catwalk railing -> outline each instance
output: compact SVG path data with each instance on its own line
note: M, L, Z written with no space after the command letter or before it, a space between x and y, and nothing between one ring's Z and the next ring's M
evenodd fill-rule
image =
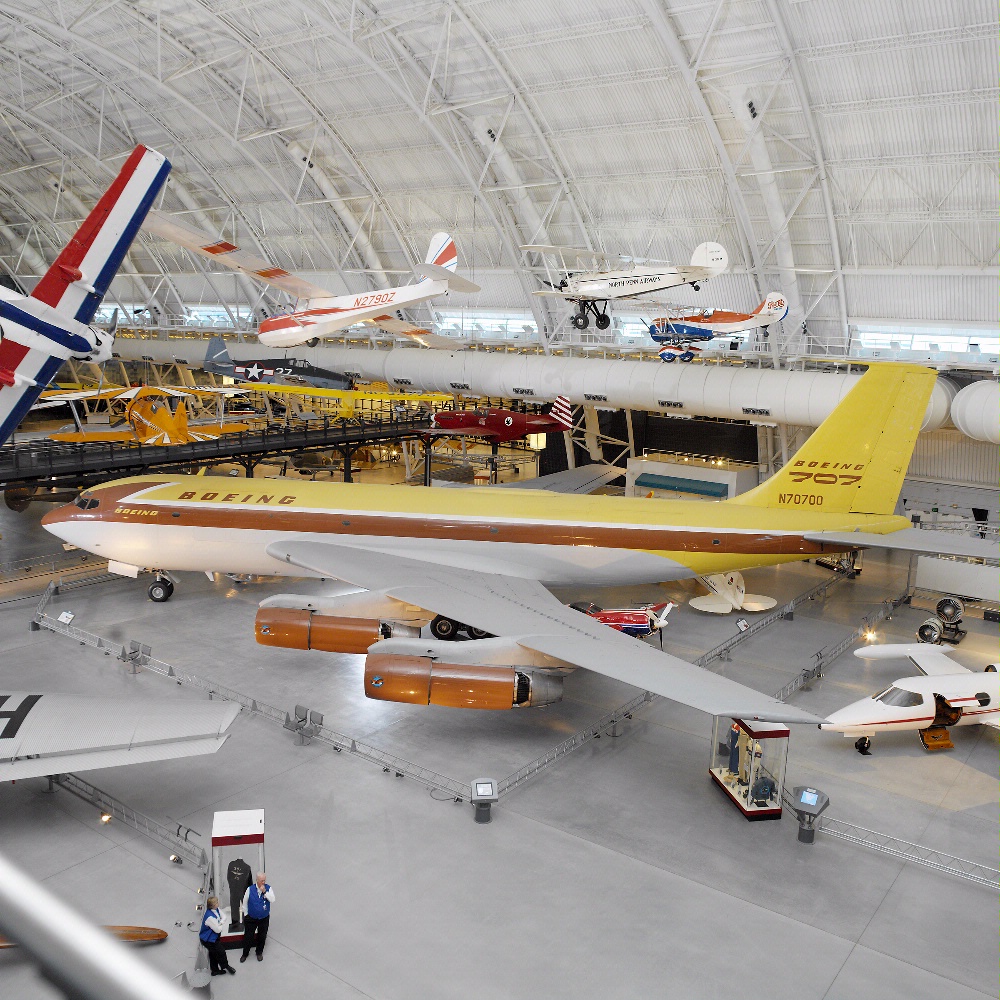
M817 826L824 834L915 864L986 886L994 890L1000 890L1000 871L985 865L906 841L829 816L824 815L819 818Z
M169 826L132 808L75 774L67 773L53 776L54 783L59 787L90 803L117 822L129 827L169 848L174 855L189 861L201 869L208 869L208 858L205 849L188 839L199 834L180 823Z
M812 681L823 676L826 667L840 657L847 649L873 630L878 623L890 617L907 599L909 593L904 593L896 598L884 600L876 610L863 618L861 623L852 633L835 643L823 648L814 654L814 664L803 671L773 695L775 699L783 702L795 692Z

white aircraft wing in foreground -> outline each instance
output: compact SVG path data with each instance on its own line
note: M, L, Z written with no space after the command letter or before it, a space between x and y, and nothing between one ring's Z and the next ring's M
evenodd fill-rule
M212 753L216 752L228 738L227 731L239 713L239 705L227 702L160 702L104 699L57 694L40 694L0 691L0 781L4 781Z
M764 694L654 648L562 604L538 581L506 575L439 566L416 558L402 558L375 551L324 542L292 541L271 543L267 554L295 565L373 591L447 617L494 635L512 638L523 647L568 664L583 667L716 716L815 724L821 720L809 713L788 706Z

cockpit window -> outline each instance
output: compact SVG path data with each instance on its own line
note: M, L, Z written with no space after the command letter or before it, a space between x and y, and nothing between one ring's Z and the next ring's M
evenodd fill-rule
M88 497L85 495L80 495L74 502L77 507L83 510L92 510L97 508L100 503L99 499L92 497Z
M886 705L894 707L914 707L923 704L923 696L918 693L892 686L875 699Z

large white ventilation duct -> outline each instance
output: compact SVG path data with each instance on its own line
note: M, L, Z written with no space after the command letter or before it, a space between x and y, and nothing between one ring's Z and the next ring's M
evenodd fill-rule
M974 439L991 442L995 444L1000 443L1000 384L991 380L973 382L957 393L952 404L951 415L953 423L963 434Z
M456 352L404 348L385 351L335 347L319 347L295 351L320 366L350 374L367 381L384 381L392 387L543 402L565 394L573 404L652 411L677 416L696 416L817 427L858 380L861 374L774 370L703 364L665 364L650 361L586 359L464 351ZM115 348L125 360L148 358L169 361L180 358L193 365L204 359L205 343L142 341L119 341ZM938 378L921 428L925 431L940 429L948 417L954 387ZM252 360L275 356L275 351L259 345L240 345L238 357Z

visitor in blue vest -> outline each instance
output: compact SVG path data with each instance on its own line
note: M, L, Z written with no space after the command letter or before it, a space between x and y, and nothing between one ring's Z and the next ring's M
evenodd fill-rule
M263 961L263 953L268 931L271 906L275 899L274 889L266 882L266 873L259 872L253 885L249 886L244 895L241 907L244 915L243 952L239 962L245 962L252 947L255 947L257 961Z
M235 969L229 965L227 955L220 938L225 926L221 913L217 897L211 895L206 902L206 910L203 917L199 937L208 953L210 968L212 976L221 975L226 973L235 974Z

